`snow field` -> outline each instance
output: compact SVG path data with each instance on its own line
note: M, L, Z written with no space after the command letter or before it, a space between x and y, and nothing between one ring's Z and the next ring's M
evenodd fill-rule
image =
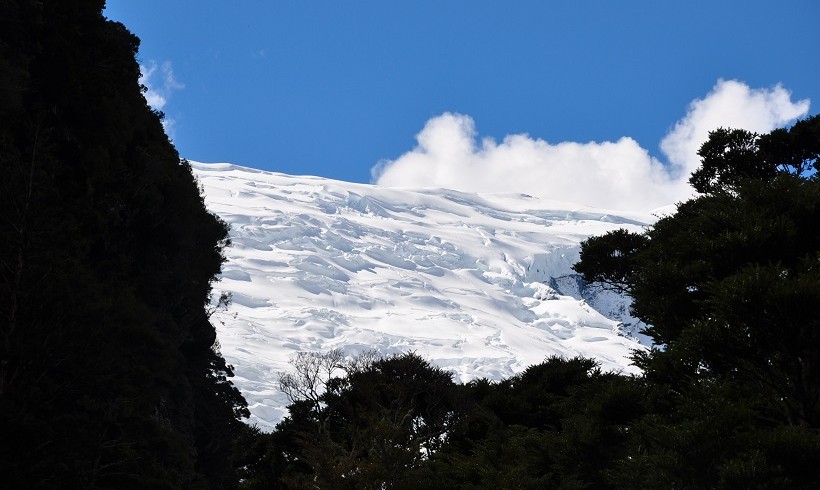
M253 422L268 431L286 414L287 399L278 389L278 372L289 370L288 360L298 351L324 352L337 347L350 356L372 349L388 354L416 351L464 382L479 377L504 379L551 355L596 357L604 369L636 372L627 359L633 349L644 349L648 341L635 333L640 326L628 314L628 301L618 295L587 289L569 269L578 258L579 243L588 237L623 227L637 232L656 219L651 214L619 213L540 200L526 195L480 195L440 189L399 189L264 172L231 165L193 163L194 173L204 187L206 206L230 224L232 245L226 251L227 260L215 292L229 291L234 299L228 310L215 314L221 351L236 373L234 381L248 400Z

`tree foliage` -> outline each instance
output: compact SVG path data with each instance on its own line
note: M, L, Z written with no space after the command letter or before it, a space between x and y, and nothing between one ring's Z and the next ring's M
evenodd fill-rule
M628 276L635 268L634 260L638 252L645 247L647 238L643 235L622 229L618 229L597 237L591 237L582 243L579 262L573 266L573 270L581 274L585 282L592 284L600 284L609 289L627 294L629 290Z
M729 192L734 191L746 181L769 181L779 175L786 174L801 176L816 172L816 165L820 151L820 125L818 121L819 116L813 116L795 123L790 129L781 128L764 135L759 135L746 130L721 128L710 133L709 138L700 148L698 154L701 158L701 165L692 175L689 182L701 194L714 194L720 191Z
M759 135L742 129L730 129L720 128L710 133L709 139L699 149L698 154L701 158L701 166L692 175L689 182L700 193L711 194L721 190L734 190L746 179L770 179L776 175L776 165L759 157L758 146Z
M103 0L13 0L0 3L0 184L0 416L3 436L0 463L5 483L15 488L219 488L237 485L230 454L247 409L240 394L227 379L233 374L214 347L215 333L204 307L223 259L221 249L227 242L227 225L206 211L189 166L180 158L164 133L159 115L148 107L138 84L137 39L123 26L102 17Z
M817 310L820 299L820 237L816 224L820 218L820 182L815 169L820 141L820 118L815 116L765 135L723 129L713 132L699 151L704 163L690 181L702 195L678 205L676 214L663 218L643 234L645 245L623 261L625 269L614 269L598 258L619 246L610 235L590 240L578 268L589 278L623 282L633 298L633 313L649 325L646 331L662 347L635 356L644 371L650 413L634 424L630 464L636 472L623 474L623 485L640 487L665 482L668 487L812 487L818 483L812 469L820 458L820 331ZM788 459L778 455L787 443L798 449Z
M249 488L281 485L286 488L393 488L405 480L410 472L421 465L446 442L448 431L458 418L459 408L457 392L450 373L433 366L415 353L380 357L368 352L351 360L342 360L339 350L322 354L300 355L293 359L294 372L280 377L288 389L295 401L290 407L290 417L279 425L276 432L266 437L268 447L258 456L264 463L255 465L259 470L248 482Z

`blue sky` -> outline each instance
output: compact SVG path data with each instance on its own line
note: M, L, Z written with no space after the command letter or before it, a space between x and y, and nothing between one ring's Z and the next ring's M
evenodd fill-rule
M422 145L415 136L445 113L456 114L456 125L471 124L476 147L487 137L500 144L507 136L525 133L531 140L555 144L562 142L614 142L628 136L665 166L671 158L658 146L696 101L714 93L720 80L736 80L753 90L773 90L779 83L793 101L820 101L820 61L816 39L820 3L813 0L793 1L536 1L319 1L107 0L106 16L123 23L142 39L139 60L151 76L145 79L170 121L169 130L181 155L195 161L231 163L292 174L309 174L350 181L370 182L372 167L385 160L395 161Z

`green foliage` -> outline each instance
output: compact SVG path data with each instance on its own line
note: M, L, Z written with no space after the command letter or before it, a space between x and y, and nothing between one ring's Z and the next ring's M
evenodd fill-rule
M704 195L680 204L676 214L659 220L644 236L644 246L632 251L625 270L617 270L591 255L575 268L590 278L622 280L633 298L633 313L650 325L645 331L663 347L635 355L636 364L644 370L648 412L632 424L626 458L611 470L612 480L622 487L711 488L810 488L818 485L815 469L820 455L818 433L820 414L820 324L815 310L820 298L820 233L816 225L820 217L820 185L815 166L820 145L820 120L816 116L761 137L741 130L717 130L702 147L703 167L693 174L691 182ZM610 240L605 237L590 242L606 251ZM800 449L786 451L794 457L781 457L784 443Z
M457 391L449 373L433 366L416 354L410 353L382 358L369 355L344 364L345 375L327 379L312 377L325 390L316 399L312 399L322 388L308 387L299 390L305 398L290 405L290 417L278 426L276 433L267 436L267 451L255 465L261 469L255 478L248 479L248 489L275 483L285 488L384 488L399 485L411 470L418 467L445 443L448 431L458 418L459 410ZM305 356L296 359L297 376L318 371L312 367L337 364L338 359L332 353L310 357L314 362L305 363Z
M796 122L791 128L777 129L766 135L762 135L758 141L760 157L770 165L775 166L781 172L800 176L811 175L816 175L818 159L820 155L820 114Z
M760 407L752 393L747 393L727 381L714 381L706 383L694 383L673 389L659 385L648 385L650 404L648 413L631 424L626 457L611 468L612 481L618 488L813 488L817 486L816 466L820 461L820 433L815 429L773 423L760 420Z
M799 176L815 173L820 149L820 116L813 116L795 123L790 129L777 129L766 135L759 135L745 130L721 128L709 133L709 138L701 147L698 154L701 158L701 167L694 172L688 182L701 194L714 194L720 192L735 192L745 181L769 181L779 174L788 174Z
M567 359L552 357L541 364L529 368L522 374L500 383L474 382L465 386L474 403L453 429L446 445L432 455L429 463L413 472L414 479L423 488L610 488L609 468L623 455L626 445L629 422L643 413L642 387L632 378L601 373L595 361L581 358Z
M636 257L639 265L631 276L634 312L651 326L647 331L657 342L667 344L667 349L654 357L674 356L690 367L689 375L720 376L753 388L771 403L771 410L779 413L784 422L817 425L820 367L816 341L820 341L820 325L812 312L820 297L820 283L816 265L820 252L820 236L814 224L820 216L820 183L790 175L781 175L769 182L751 181L738 188L736 195L721 194L701 197L680 205L677 215L660 220L648 234L650 245Z
M450 422L446 437L421 460L407 465L398 479L380 481L388 488L600 488L605 478L603 469L619 453L613 449L621 444L626 432L614 427L629 420L640 397L636 397L630 379L601 374L594 361L579 358L567 360L552 357L543 364L532 367L520 375L501 383L474 382L462 388L462 396L456 418ZM371 423L364 420L360 429L367 430ZM392 382L400 384L408 379L403 377ZM418 454L416 446L413 450L409 455Z
M758 156L758 135L745 130L721 128L709 133L709 139L700 148L698 154L701 158L701 167L693 173L689 181L692 186L699 192L705 194L712 194L720 190L733 191L745 179L771 179L776 173L776 167Z
M621 228L596 237L591 237L582 243L580 253L580 261L573 266L573 270L581 274L586 282L590 284L600 284L609 289L624 293L629 293L629 274L635 270L635 258L638 252L646 247L646 235L630 232Z

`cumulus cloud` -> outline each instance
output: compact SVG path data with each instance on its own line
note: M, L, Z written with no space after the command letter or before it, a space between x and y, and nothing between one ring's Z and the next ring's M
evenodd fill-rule
M154 61L150 61L147 65L140 65L140 72L139 83L147 88L143 95L150 107L159 111L163 110L173 92L184 88L184 84L177 81L174 75L171 61L166 61L159 65ZM166 117L163 123L166 133L171 134L174 125L174 121Z
M468 115L446 113L429 120L417 137L417 146L395 160L382 161L372 169L374 182L382 186L421 187L443 187L476 192L515 192L602 208L645 211L686 199L694 193L687 182L689 175L700 164L696 152L711 130L721 127L742 128L758 132L767 132L806 114L810 105L807 100L792 102L790 93L780 85L767 89L752 89L741 82L720 80L708 95L691 103L685 116L677 122L661 142L662 159L654 157L633 139L625 137L613 142L564 142L555 144L523 134L506 136L500 143L490 138L479 139L474 122Z
M733 80L719 80L715 87L705 98L696 100L691 103L686 114L661 141L661 150L666 156L670 164L683 170L688 175L699 166L697 151L700 146L708 137L708 132L720 127L740 128L759 133L768 132L806 114L809 109L809 100L791 102L791 93L779 84L770 89L753 89L741 82Z

